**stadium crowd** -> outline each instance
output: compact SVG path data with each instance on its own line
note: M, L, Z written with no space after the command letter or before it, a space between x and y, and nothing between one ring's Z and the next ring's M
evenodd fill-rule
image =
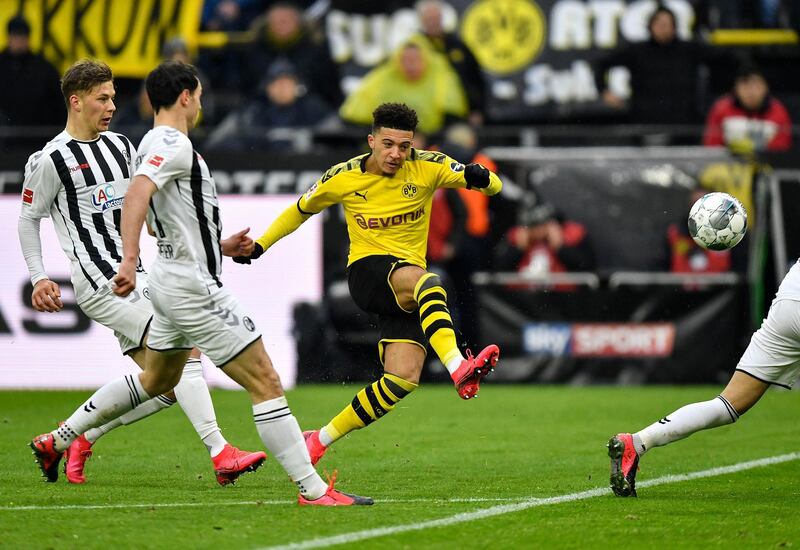
M743 138L755 149L785 150L791 146L791 119L797 119L800 93L781 84L771 96L769 84L775 73L754 65L754 48L720 48L709 45L709 33L722 28L799 28L800 10L791 2L717 2L710 0L692 1L696 20L691 39L680 36L675 14L661 3L646 23L649 40L620 47L593 62L594 78L599 101L593 111L552 117L518 114L513 121L493 119L490 103L499 100L477 58L453 27L451 6L438 0L398 2L385 9L415 8L417 23L393 52L357 79L346 77L333 57L324 19L329 10L350 8L346 1L209 0L204 3L200 30L237 33L248 38L216 48L193 49L180 37L173 37L163 44L162 57L195 63L200 70L207 99L202 123L194 135L207 150L306 152L319 145L318 134L340 137L322 141L329 147L332 143L357 144L374 106L384 101L403 100L420 113L421 128L434 141L440 141L448 124L467 121L483 136L492 136L495 126L534 125L542 129L565 123L601 128L608 124L663 125L662 134L684 125L692 127L683 143L730 144L741 150ZM0 126L59 126L66 116L58 101L58 72L43 56L30 50L31 25L20 15L7 22L8 44L0 56L0 69L19 85L0 91ZM111 127L136 137L146 129L152 117L140 84L132 79L118 79L119 111ZM741 101L743 86L732 78L744 70L759 77L763 89L752 100ZM608 69L622 66L630 70L630 100L620 97ZM740 122L722 122L727 118L737 118ZM30 91L40 96L31 102Z

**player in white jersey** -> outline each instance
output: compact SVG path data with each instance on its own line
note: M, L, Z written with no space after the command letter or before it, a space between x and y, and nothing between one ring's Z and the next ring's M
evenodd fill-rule
M242 255L253 242L243 231L220 241L221 228L215 184L203 159L193 149L187 135L200 113L202 89L194 66L168 60L152 71L146 79L146 89L155 113L155 127L143 138L137 158L135 177L126 195L122 217L123 257L115 281L115 295L127 298L137 286L137 264L140 232L146 217L158 240L159 255L153 266L149 286L155 313L150 331L144 371L137 377L128 377L111 382L96 392L90 400L98 410L89 412L78 411L65 422L74 432L100 423L102 417L118 416L131 408L131 396L143 400L171 389L178 382L181 366L194 345L249 392L253 405L254 422L262 440L300 490L298 502L304 505L339 505L372 504L372 499L341 493L334 488L334 478L327 485L313 468L299 425L289 408L279 377L266 353L259 332L240 304L220 282L222 256Z
M107 130L115 109L113 77L108 65L89 60L76 63L65 72L61 87L69 110L66 128L40 151L31 156L26 166L19 227L20 241L33 283L32 304L37 311L56 312L62 308L59 285L48 278L43 264L39 229L41 218L51 217L61 246L71 263L71 278L78 304L89 317L113 330L123 352L144 368L145 352L143 347L153 311L149 296L146 274L137 260L141 284L137 292L125 298L117 297L110 288L122 257L122 245L120 233L121 208L133 171L134 148L125 136ZM219 429L199 358L199 351L186 360L180 383L171 391L146 400L131 395L133 410L87 431L79 430L69 446L64 440L52 456L41 456L39 448L44 442L35 440L31 445L47 481L57 481L59 460L66 451L65 476L72 483L85 483L84 466L96 439L118 426L132 423L172 405L177 399L209 451L220 484L232 483L242 473L256 469L267 458L264 452L244 452L228 444ZM95 405L90 401L83 406L90 412Z
M722 393L712 400L687 405L636 433L620 433L610 439L608 445L608 453L611 460L611 487L616 496L636 496L635 480L640 457L652 448L662 446L687 437L700 430L731 424L756 404L771 385L791 389L800 376L800 263L795 263L783 280L760 328L753 334L750 343L739 361L732 377Z

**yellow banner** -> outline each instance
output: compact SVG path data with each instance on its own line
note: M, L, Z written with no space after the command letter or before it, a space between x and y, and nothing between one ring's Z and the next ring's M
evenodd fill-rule
M143 77L161 61L161 46L170 39L179 36L184 38L193 52L197 44L202 5L202 0L21 0L17 2L2 0L0 4L0 47L4 48L7 41L6 26L10 19L21 12L31 26L31 46L34 51L41 53L62 71L78 59L86 57L99 59L109 64L117 77Z

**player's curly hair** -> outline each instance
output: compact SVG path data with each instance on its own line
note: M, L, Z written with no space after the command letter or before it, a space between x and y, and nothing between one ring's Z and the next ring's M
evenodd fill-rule
M404 103L383 103L376 108L372 113L373 117L372 132L374 133L384 127L398 130L415 131L418 123L418 119L416 111L412 109Z
M176 102L183 90L188 90L193 93L199 85L198 71L193 65L171 60L163 62L150 72L145 81L145 87L152 106L156 114L161 108L170 107Z
M61 89L68 111L70 106L69 99L72 95L77 94L86 93L90 91L95 87L106 82L113 81L113 74L109 66L101 61L87 59L83 59L76 62L67 69L61 80Z

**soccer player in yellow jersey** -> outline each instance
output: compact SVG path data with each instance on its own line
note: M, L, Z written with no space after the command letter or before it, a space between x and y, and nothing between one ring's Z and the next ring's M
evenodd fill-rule
M459 395L465 400L477 396L481 380L494 368L499 358L499 347L489 345L476 356L463 357L458 347L445 291L438 275L426 271L426 250L432 200L435 191L440 187L474 189L487 195L497 194L503 185L497 176L479 164L463 165L442 153L417 150L411 146L418 120L416 112L404 104L384 103L373 112L373 123L368 142L371 152L332 167L293 205L286 209L252 246L251 255L234 258L238 263L249 263L282 238L294 231L311 216L336 203L343 204L350 241L348 279L351 295L361 309L378 315L380 332L379 355L384 367L384 376L360 391L348 406L321 429L304 433L313 464L317 462L331 444L351 431L365 427L393 409L398 402L417 387L429 343L450 373Z

